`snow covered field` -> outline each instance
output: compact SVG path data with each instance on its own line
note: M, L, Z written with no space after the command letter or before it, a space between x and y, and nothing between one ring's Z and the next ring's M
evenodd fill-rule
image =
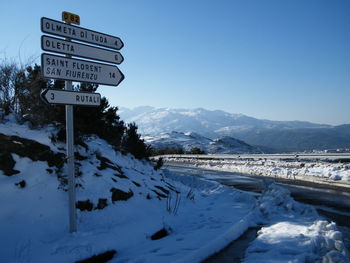
M108 251L114 256L109 262L187 262L191 263L200 262L212 254L217 252L236 239L250 227L255 226L262 227L257 237L246 251L245 262L350 262L348 252L336 225L321 218L313 208L294 201L287 190L272 184L266 186L265 192L258 198L207 180L167 172L155 171L150 163L136 160L130 156L126 156L114 151L105 141L93 136L86 138L85 142L88 147L76 147L78 157L76 162L77 170L78 231L72 234L68 233L68 195L66 191L65 163L61 168L56 164L33 157L34 147L29 150L24 145L49 146L45 155L59 158L64 151L64 144L53 143L49 138L54 129L31 130L25 125L17 125L13 119L0 124L0 137L6 141L6 147L2 146L1 157L10 149L16 149L7 158L14 161L14 165L7 170L0 171L0 235L1 239L0 254L0 262L77 262ZM28 156L23 156L24 150L28 151ZM4 158L0 163L5 167Z
M244 159L218 160L210 160L190 158L182 158L170 157L163 160L176 163L183 163L205 169L218 170L261 176L294 180L299 180L325 184L338 185L344 187L350 188L350 163L338 163L307 161L294 161L272 160L267 159L261 160Z

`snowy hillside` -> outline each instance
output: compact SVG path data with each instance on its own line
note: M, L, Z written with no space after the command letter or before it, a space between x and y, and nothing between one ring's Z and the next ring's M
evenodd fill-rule
M178 132L173 132L169 133L162 133L158 135L147 135L142 137L148 145L149 143L153 148L157 149L168 148L180 148L187 152L196 147L200 149L206 153L225 153L229 154L238 153L261 153L261 151L257 148L249 145L242 141L227 136L218 138L213 140L205 137L193 132L184 133Z
M64 144L51 141L51 136L56 132L53 126L40 130L31 130L25 125L19 125L11 118L0 123L0 201L2 205L0 216L0 234L2 242L0 248L1 262L19 263L24 262L40 263L83 262L143 262L147 263L178 262L200 262L238 238L250 227L260 227L257 238L247 250L243 262L268 262L273 257L283 263L298 256L298 262L348 262L349 258L342 237L335 224L326 221L320 217L314 209L296 202L291 198L289 192L272 184L266 186L266 190L261 196L257 197L205 180L154 170L151 164L114 151L110 145L95 136L86 137L81 145L76 147L76 167L78 231L72 234L68 233L68 198Z
M119 113L126 122L136 122L139 127L139 131L144 135L156 135L164 132L169 133L173 131L180 132L194 132L206 137L213 139L222 136L228 136L242 140L247 143L254 146L258 146L266 152L291 152L310 150L318 150L344 148L350 148L350 125L345 125L335 126L297 121L274 121L258 119L240 114L234 114L218 110L211 111L200 108L191 110L187 109L153 108L147 106L131 109L121 108Z

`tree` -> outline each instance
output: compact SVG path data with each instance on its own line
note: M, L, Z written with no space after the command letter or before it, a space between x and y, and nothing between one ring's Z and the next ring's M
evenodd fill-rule
M60 105L57 106L45 104L40 98L41 91L47 88L63 89L64 85L64 82L59 80L53 81L44 79L41 74L41 67L37 65L27 67L24 72L19 72L15 82L14 103L17 115L24 121L29 121L34 127L43 126L54 122L64 124L64 106Z
M203 152L199 147L194 147L192 148L191 149L191 150L186 153L190 154L205 154L204 150Z
M154 156L159 155L176 154L184 154L184 150L182 148L170 147L165 147L167 148L153 149L151 151L151 155Z
M138 128L136 124L132 123L128 124L128 125L122 140L122 150L124 151L132 154L138 159L146 158L150 156L150 147L149 147L145 144L143 139L141 139L139 134L137 134L137 130Z
M19 75L20 71L19 67L13 62L8 62L7 60L3 60L1 64L0 65L0 106L2 109L4 114L6 115L13 111L14 111L14 100L15 87L18 75Z
M80 107L82 106L75 107L74 115L75 131L76 136L80 136L88 134L95 134L107 141L117 149L120 149L122 138L126 128L123 121L121 121L119 116L117 113L119 107L111 107L107 99L104 96L101 100L100 106L96 107ZM82 83L79 88L82 91L93 91L97 89L97 85Z
M44 103L40 98L40 93L45 89L64 89L64 81L60 80L48 80L43 78L41 72L41 67L37 65L27 67L23 70L20 70L15 63L0 63L0 107L5 115L11 112L15 112L21 121L28 121L34 127L39 127L54 123L61 129L55 139L61 140L65 140L65 109L64 105L49 105ZM103 96L100 106L96 107L88 107L78 106L74 107L74 131L76 143L81 141L82 136L92 134L96 135L110 143L115 149L134 154L139 159L148 157L150 152L150 148L146 146L144 142L137 133L137 128L136 124L130 124L126 127L124 123L117 114L118 108L110 106L107 99ZM72 88L77 91L94 92L98 89L98 85L89 83L82 83Z

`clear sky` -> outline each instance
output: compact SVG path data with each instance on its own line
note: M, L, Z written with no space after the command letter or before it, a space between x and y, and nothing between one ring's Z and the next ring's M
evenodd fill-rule
M333 124L350 123L350 0L191 0L105 0L96 1L84 0L35 1L2 0L0 11L0 31L2 35L0 43L0 56L25 62L32 58L40 64L40 18L44 16L53 19L60 20L62 10L79 14L81 18L81 26L120 37L125 44L121 52L126 60L119 66L126 78L118 87L101 86L98 91L108 98L112 105L132 108L137 106L148 105L157 107L221 109L233 113L240 113L254 117L275 120L299 120Z

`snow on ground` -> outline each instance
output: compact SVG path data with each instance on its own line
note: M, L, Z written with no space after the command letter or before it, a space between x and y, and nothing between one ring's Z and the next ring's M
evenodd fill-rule
M12 153L12 157L15 162L14 170L19 172L10 176L0 171L0 202L2 206L0 213L0 235L1 239L0 254L1 262L76 262L109 251L115 250L116 254L110 262L199 262L223 248L242 234L251 226L263 225L258 237L247 250L246 262L271 262L277 252L279 262L288 262L292 257L295 262L307 262L306 259L326 260L327 257L347 262L347 252L343 244L341 235L334 224L322 220L312 208L296 203L285 189L272 185L267 186L265 193L258 199L248 194L202 179L157 171L147 162L137 160L114 151L105 141L95 137L89 137L85 142L89 148L76 147L80 157L77 163L77 201L85 202L85 208L77 211L78 223L78 231L72 234L68 233L68 195L66 191L65 165L61 170L45 161L37 161ZM33 139L51 147L52 151L65 146L61 144L54 144L47 138L52 129L32 130L25 126L10 121L0 124L0 133ZM153 241L154 234L163 229L169 235ZM296 244L293 251L288 249L291 244Z
M263 227L258 232L258 236L252 243L246 252L246 256L244 262L248 263L259 262L291 262L295 263L308 262L350 262L349 254L342 240L342 233L338 231L335 224L321 219L313 207L304 205L297 202L292 199L288 190L273 184L269 184L263 195L258 199L257 212L262 220ZM322 255L322 260L319 256Z
M54 126L49 126L44 129L41 129L39 133L38 130L29 129L28 124L20 125L16 122L14 115L10 114L10 115L6 116L5 122L3 123L0 122L0 133L13 136L18 136L24 138L30 139L36 141L40 143L48 146L52 148L52 150L59 151L55 145L51 143L50 137L54 134L55 130Z
M205 169L219 170L247 174L277 178L301 180L319 182L336 182L345 186L350 187L350 163L338 163L307 161L294 161L272 160L267 159L265 160L241 160L237 159L231 160L211 160L188 158L166 157L165 161L190 164Z

